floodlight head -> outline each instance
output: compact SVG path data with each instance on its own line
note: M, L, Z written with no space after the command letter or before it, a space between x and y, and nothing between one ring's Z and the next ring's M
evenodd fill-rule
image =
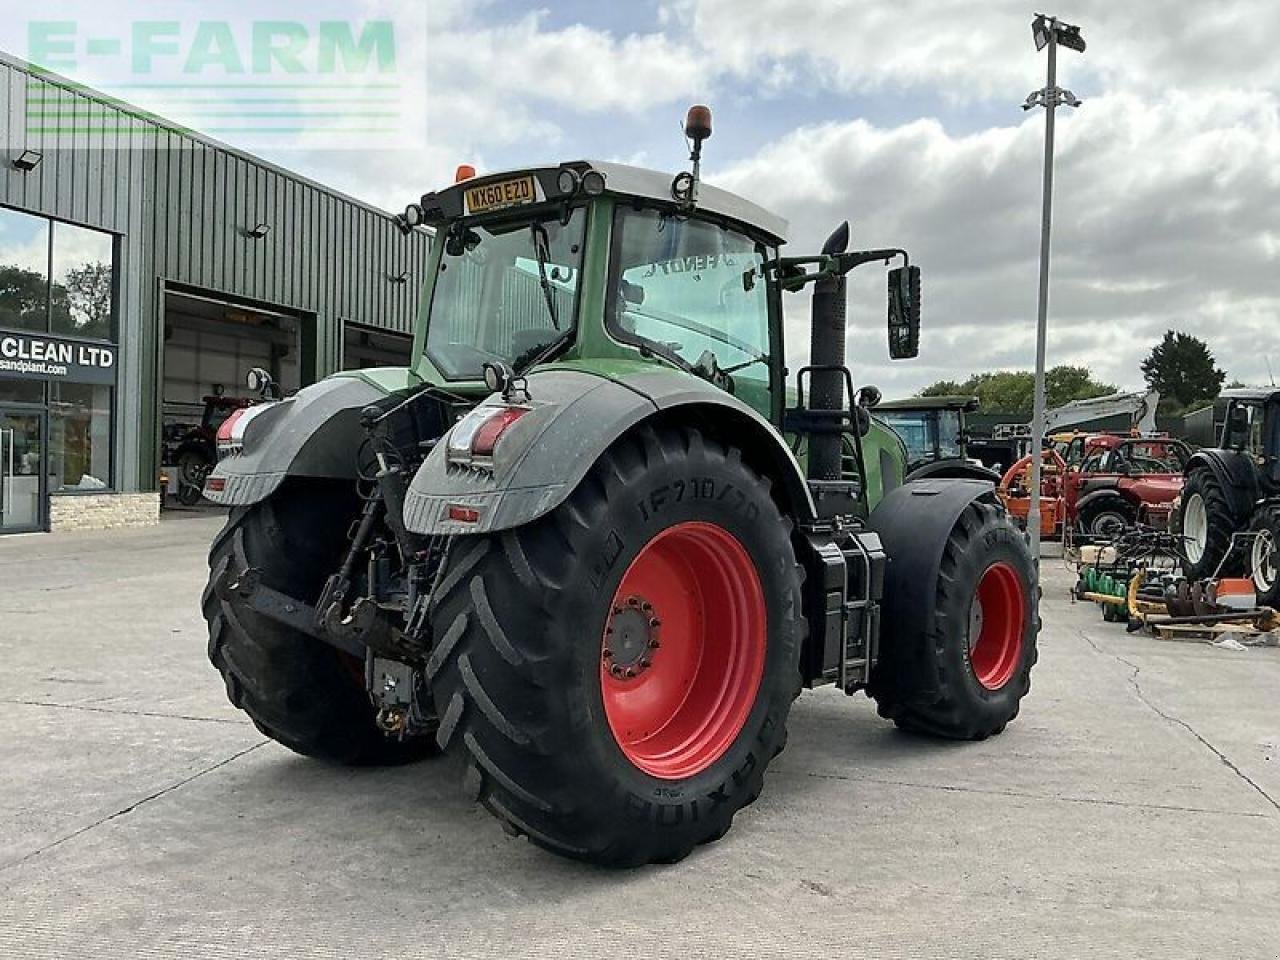
M1080 33L1080 27L1058 22L1056 25L1057 41L1061 46L1083 53L1086 48L1086 44Z
M1033 38L1037 51L1043 50L1052 38L1061 46L1083 53L1087 47L1081 34L1079 26L1068 24L1043 14L1037 14L1031 25Z
M1032 28L1033 38L1037 51L1043 50L1047 44L1049 39L1049 28L1044 15L1037 15L1031 26Z
M12 164L14 168L23 172L29 172L33 170L41 163L43 156L41 152L25 148L19 156L13 159Z
M265 222L259 222L253 227L245 232L247 237L254 239L265 239L271 230L271 225Z

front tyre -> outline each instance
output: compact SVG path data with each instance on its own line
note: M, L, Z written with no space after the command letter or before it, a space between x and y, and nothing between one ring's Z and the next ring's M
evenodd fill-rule
M740 453L690 429L645 429L610 448L567 502L526 528L455 540L432 614L436 642L426 669L441 720L438 742L466 760L468 790L511 830L558 854L616 867L677 860L728 831L735 813L758 796L767 764L783 747L787 714L800 686L801 578L790 541L790 528L770 496L767 483L742 462Z
M932 617L925 637L891 636L892 625L886 625L887 642L895 648L881 653L882 680L873 672L870 690L881 714L905 730L953 739L981 740L1000 732L1017 716L1021 701L1030 689L1030 672L1037 659L1039 585L1025 539L1000 506L979 499L967 507L954 526L943 550L937 583L932 586Z

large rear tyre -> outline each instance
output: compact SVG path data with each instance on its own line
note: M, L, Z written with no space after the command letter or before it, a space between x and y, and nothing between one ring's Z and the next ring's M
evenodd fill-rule
M886 637L895 647L883 650L869 689L882 715L904 730L953 739L980 740L999 733L1017 716L1021 701L1030 689L1030 672L1037 659L1038 609L1039 592L1034 568L1024 536L1000 507L980 499L970 504L956 523L945 546L934 594L931 627L923 637Z
M800 687L801 575L790 540L790 526L771 499L768 484L743 463L740 453L689 429L644 430L609 449L569 500L549 515L517 530L455 540L432 614L436 642L426 669L441 720L438 742L465 760L467 790L511 830L558 854L614 867L676 861L728 831L735 813L758 796L766 767L784 744L786 717Z
M1187 478L1183 487L1179 526L1182 532L1186 563L1184 571L1188 579L1194 581L1212 577L1220 570L1229 575L1239 572L1241 558L1228 555L1231 550L1231 541L1236 525L1228 500L1216 477L1207 468L1194 469Z
M245 711L261 732L299 754L344 764L397 764L435 752L434 740L429 736L398 742L384 736L374 722L374 711L363 685L363 663L311 637L290 629L251 610L226 582L235 572L251 567L261 571L263 584L311 604L317 599L326 577L339 567L348 529L342 519L354 509L338 493L290 483L264 503L235 508L210 548L210 578L201 602L209 630L208 658L222 675L231 704Z

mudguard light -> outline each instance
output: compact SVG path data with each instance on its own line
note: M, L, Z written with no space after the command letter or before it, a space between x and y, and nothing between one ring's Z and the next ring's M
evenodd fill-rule
M471 465L487 465L491 462L495 447L507 429L530 410L525 407L484 406L475 408L457 423L450 434L447 450L447 457L450 462Z

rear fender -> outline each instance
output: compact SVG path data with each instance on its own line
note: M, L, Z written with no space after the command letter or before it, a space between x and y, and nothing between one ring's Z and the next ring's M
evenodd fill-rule
M998 504L992 483L974 479L935 479L909 482L890 493L870 515L867 526L880 537L887 559L881 622L883 626L880 650L881 661L893 662L892 648L896 637L913 638L927 634L933 622L939 573L946 545L958 520L972 502L981 501ZM876 682L874 669L871 682Z
M206 481L205 496L213 502L231 506L247 505L264 500L278 488L287 476L352 480L357 478L357 452L363 436L358 420L362 408L383 398L387 394L364 378L334 377L307 387L258 414L245 428L242 452L221 459Z
M437 444L413 478L405 503L406 528L422 535L476 534L500 531L527 524L549 513L568 498L603 453L622 436L646 422L672 420L712 430L740 449L751 466L769 477L790 515L801 522L814 518L814 506L799 466L777 431L755 411L725 392L686 374L659 370L616 379L583 370L551 367L528 375L531 410L508 428L495 448L493 470L481 470L448 463L447 437ZM502 405L500 397L486 399L485 404Z

